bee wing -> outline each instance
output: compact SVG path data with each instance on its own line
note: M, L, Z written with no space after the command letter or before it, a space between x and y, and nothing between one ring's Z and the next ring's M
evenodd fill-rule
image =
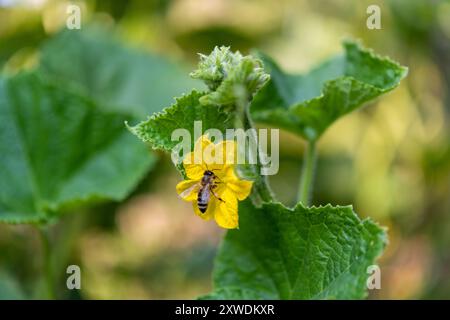
M187 189L185 190L181 193L179 195L180 198L184 198L191 194L191 192L195 192L198 193L198 190L199 192L201 186L200 182L198 182Z

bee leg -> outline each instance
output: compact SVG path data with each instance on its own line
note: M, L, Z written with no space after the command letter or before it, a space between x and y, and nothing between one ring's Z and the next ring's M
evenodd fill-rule
M213 189L218 186L215 185L211 187L210 186L210 190L213 195L220 201L224 202L225 204L225 201L217 195Z

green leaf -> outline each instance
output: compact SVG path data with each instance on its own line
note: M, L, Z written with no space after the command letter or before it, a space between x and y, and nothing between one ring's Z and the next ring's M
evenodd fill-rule
M1 170L0 189L0 221L12 223L39 223L57 215L66 207L103 199L120 200L128 195L153 163L154 159L141 143L131 137L124 126L124 121L131 117L118 112L105 111L89 99L61 88L57 86L38 74L22 74L9 79L0 79L0 112L2 123L0 130L0 166Z
M401 79L407 75L407 68L403 67L389 59L378 56L368 49L364 49L354 42L344 42L345 54L331 59L305 75L295 75L287 74L280 69L273 60L266 56L262 57L266 68L270 71L271 81L257 93L251 105L252 116L255 120L282 128L301 135L308 140L317 140L332 123L344 115L398 86Z
M160 56L123 47L120 43L111 37L105 30L93 28L87 28L87 30L75 31L64 31L52 38L43 47L41 57L41 70L61 81L71 84L86 94L110 108L131 112L137 116L144 117L154 112L160 111L164 105L169 105L172 101L173 97L190 91L195 87L203 87L201 82L193 80L187 76L188 72L178 65Z
M382 251L387 241L385 231L368 219L361 221L352 210L351 206L339 207L328 206L306 208L299 204L293 209L289 209L278 203L264 204L262 208L254 208L248 200L239 206L240 229L228 231L217 257L213 276L215 291L202 298L211 299L352 299L361 298L366 295L367 267L373 264Z
M202 131L200 134L209 129L214 128L220 130L223 134L227 128L233 128L234 120L233 113L228 111L226 107L220 107L212 105L204 105L198 100L206 94L203 92L194 91L189 94L176 99L176 102L172 106L165 108L162 112L154 114L146 120L132 127L129 127L130 131L143 141L150 143L154 149L162 149L170 152L180 141L171 139L173 131L177 129L185 129L189 131L190 136L195 137L194 126L194 121L201 121L202 125ZM191 146L193 146L195 138L191 141Z

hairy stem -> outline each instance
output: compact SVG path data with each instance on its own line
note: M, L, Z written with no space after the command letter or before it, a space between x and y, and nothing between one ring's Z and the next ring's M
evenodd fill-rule
M47 299L55 299L56 297L54 289L53 272L51 253L50 241L47 227L40 227L39 230L42 245L43 265L43 271L45 279L46 295Z
M257 174L259 180L254 182L254 187L259 197L261 202L272 202L274 198L272 190L271 190L267 176L260 174L261 166L261 156L259 150L259 145L257 151L257 170L259 171ZM243 125L245 130L254 129L254 124L251 118L249 108L249 104L244 108L243 117ZM255 136L255 141L257 141L256 138Z
M298 193L298 201L302 203L305 207L310 205L311 197L314 181L314 176L316 157L316 149L314 141L309 141L306 148L304 155L304 159L303 161L301 175Z

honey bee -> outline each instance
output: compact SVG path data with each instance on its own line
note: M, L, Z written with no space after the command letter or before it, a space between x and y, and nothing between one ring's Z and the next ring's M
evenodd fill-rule
M192 186L180 194L181 197L184 197L188 195L194 190L197 192L197 204L199 209L201 213L205 213L208 207L209 202L211 197L211 193L214 197L216 197L219 201L226 202L218 196L214 191L217 187L221 180L215 175L213 171L209 170L205 170L202 179L196 184Z

